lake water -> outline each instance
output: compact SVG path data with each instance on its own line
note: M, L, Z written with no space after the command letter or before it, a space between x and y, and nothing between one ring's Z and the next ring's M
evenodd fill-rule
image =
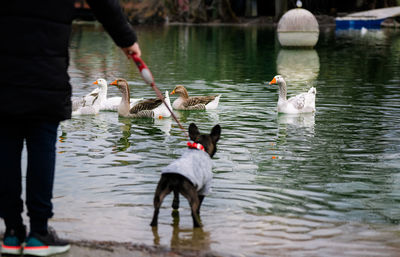
M216 123L222 126L222 134L214 160L213 192L204 200L201 216L204 228L193 230L189 206L182 197L179 220L171 216L172 195L166 198L160 213L158 230L153 232L149 224L153 213L152 200L161 169L180 156L186 145L185 137L172 119L154 120L148 119L134 120L121 118L114 112L102 112L95 116L74 117L60 125L54 198L55 215L51 223L63 237L70 239L107 240L160 245L177 249L210 250L224 255L249 256L399 256L400 246L400 30L370 30L364 36L358 31L338 31L323 27L315 50L282 50L273 28L252 26L161 26L137 28L143 58L151 70L160 89L171 91L178 84L185 85L191 95L222 94L219 109L212 111L175 112L185 127L194 121L202 132L208 132ZM154 91L144 84L137 71L98 25L74 26L70 50L70 73L74 96L83 96L94 88L92 82L101 77L111 81L118 77L128 79L133 97L155 97ZM312 85L317 88L316 114L294 116L277 114L276 107L278 96L277 86L266 85L277 73L282 75L288 80L288 96L307 91ZM119 96L118 90L110 85L109 96Z

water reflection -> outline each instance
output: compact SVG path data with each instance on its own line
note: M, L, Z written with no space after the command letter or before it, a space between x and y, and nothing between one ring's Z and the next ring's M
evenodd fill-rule
M121 124L120 129L122 133L120 138L116 144L114 151L126 151L131 145L132 125L137 128L139 128L146 134L150 136L158 134L160 130L167 136L169 137L172 124L172 118L154 119L147 118L141 119L134 119L122 117L118 117L118 120Z
M94 23L94 25L80 26L73 26L71 37L70 49L70 63L69 72L71 79L71 84L74 86L90 81L94 81L93 78L110 78L121 77L121 74L129 74L129 66L126 65L126 58L119 49L114 47L114 43L104 32L103 28L98 23ZM80 88L78 87L74 87L75 90Z
M219 123L219 110L196 111L195 111L177 110L173 110L179 120L187 124L190 120L194 120L200 118L206 120L212 124L216 124Z
M131 144L129 139L132 133L131 132L131 128L132 124L131 120L127 118L119 117L119 121L121 124L120 128L122 133L121 137L120 137L115 146L113 150L113 151L122 152L126 151L131 145Z
M350 30L336 30L335 33L336 38L341 40L346 39L350 39L354 42L355 41L353 40L366 42L369 41L372 43L376 43L385 41L390 31L382 29L357 30L353 29L348 29Z
M172 118L168 117L170 118L156 119L154 119L154 126L161 130L161 131L165 133L165 135L169 136L170 135L170 131L172 126Z
M180 219L179 211L174 210L171 215L173 219L173 223L171 224L172 228L172 233L170 241L170 245L171 249L176 250L193 250L205 252L209 251L211 249L210 245L211 241L210 236L210 232L204 231L203 228L181 228L179 224L179 217ZM158 232L158 227L151 227L152 231L154 240L153 241L155 245L159 245L162 240Z
M116 113L107 112L105 115L101 114L93 115L83 115L79 117L72 117L72 119L61 122L60 127L62 134L62 141L60 137L60 139L63 143L69 139L69 135L75 132L83 131L87 131L88 128L90 128L91 132L96 133L96 136L107 133L110 130L111 126L110 124L114 123L114 119L118 116ZM85 136L90 137L90 132Z
M292 86L298 87L299 86L309 85L313 83L317 78L320 70L320 62L318 54L316 50L296 49L280 49L277 58L276 62L277 66L277 72L284 77L288 84L289 90L292 89Z
M281 113L283 114L278 114L277 117L278 126L287 125L293 125L298 128L309 128L313 129L315 124L315 113L292 114L285 114Z

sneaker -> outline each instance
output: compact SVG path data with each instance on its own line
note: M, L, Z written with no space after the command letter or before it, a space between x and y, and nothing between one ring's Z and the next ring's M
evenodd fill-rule
M7 229L4 235L4 238L1 246L1 250L0 253L2 254L17 255L21 255L22 251L22 245L25 240L26 235L26 231L25 226L24 226L17 230L15 229Z
M23 249L24 255L41 256L47 256L51 255L65 252L69 250L70 246L68 242L64 240L58 238L55 231L49 227L47 235L41 235L35 232L31 232L27 239L26 244Z

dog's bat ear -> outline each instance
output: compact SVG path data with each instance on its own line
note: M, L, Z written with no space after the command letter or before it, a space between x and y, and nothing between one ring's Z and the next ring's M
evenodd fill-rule
M191 123L189 126L189 135L191 140L194 141L197 139L200 134L200 133L197 127L194 123Z
M218 124L212 128L211 133L210 135L212 139L215 143L218 142L218 141L220 137L221 132L221 128L219 124Z

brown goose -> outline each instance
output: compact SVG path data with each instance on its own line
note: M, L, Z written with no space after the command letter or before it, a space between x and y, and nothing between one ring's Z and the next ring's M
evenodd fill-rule
M144 118L142 117L159 118L168 117L171 115L167 108L163 103L161 99L157 98L151 99L146 99L142 100L137 103L132 107L130 105L130 89L126 80L121 78L118 78L110 84L118 87L122 94L121 101L118 108L118 113L120 116L134 118ZM167 90L165 93L165 101L171 109L169 96Z
M210 96L197 96L189 97L188 93L185 87L181 85L177 85L173 91L172 90L171 95L176 93L180 96L174 101L172 105L174 109L181 110L207 110L216 109L218 106L219 100L221 96L222 95Z

